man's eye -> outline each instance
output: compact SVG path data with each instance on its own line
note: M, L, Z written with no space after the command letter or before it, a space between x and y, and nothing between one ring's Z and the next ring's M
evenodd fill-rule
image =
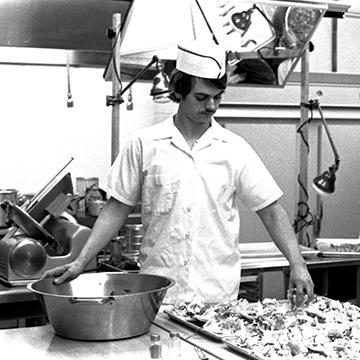
M203 101L207 98L204 96L198 96L195 98L199 101Z

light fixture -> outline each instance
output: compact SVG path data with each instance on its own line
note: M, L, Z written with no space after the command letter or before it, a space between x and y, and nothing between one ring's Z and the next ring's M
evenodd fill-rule
M321 174L313 179L313 187L317 193L321 196L327 196L335 192L335 184L336 176L335 174L339 167L340 162L340 158L337 150L328 128L327 123L322 111L320 104L318 100L310 100L307 106L311 109L317 109L319 113L324 127L329 141L333 152L335 157L334 164L330 166L328 170L325 171Z
M164 72L164 66L161 60L157 60L157 73L154 78L153 81L153 85L151 89L150 94L155 102L162 103L168 102L170 101L169 94L169 79L168 75Z
M156 63L158 72L155 76L153 81L153 85L150 94L154 99L154 101L161 102L171 101L167 96L169 92L168 85L169 85L169 81L167 76L163 70L163 66L160 59L155 55L154 55L151 60L142 70L138 72L135 76L124 88L120 90L118 94L114 96L106 96L106 106L120 104L124 102L122 95L147 71L152 65ZM108 64L107 69L105 69L104 78L106 77L107 70L109 66ZM117 81L120 81L119 76Z

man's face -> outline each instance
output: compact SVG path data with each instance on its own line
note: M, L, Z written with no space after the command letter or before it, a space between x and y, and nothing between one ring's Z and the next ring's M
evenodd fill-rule
M215 87L211 85L211 83L207 82L200 78L196 78L195 83L190 93L186 97L181 99L180 104L182 114L191 121L201 123L209 122L217 110L221 102L223 96L224 90Z

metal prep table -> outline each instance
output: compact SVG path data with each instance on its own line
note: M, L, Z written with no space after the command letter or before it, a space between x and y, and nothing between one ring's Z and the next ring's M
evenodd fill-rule
M319 289L319 294L332 297L329 294L329 290L331 283L331 277L329 276L332 270L336 271L338 269L344 270L349 269L353 272L354 278L357 279L353 282L356 305L360 306L360 257L343 257L329 258L316 256L315 258L305 259L308 269L311 274L316 271L320 274L320 282L322 283ZM282 271L284 275L284 286L285 292L288 286L290 271L288 262L284 257L272 258L253 258L242 259L242 276L246 277L249 274L258 273L260 277L266 272L275 271ZM284 298L286 298L286 294L284 293Z
M208 357L209 360L241 360L245 358L238 354L228 350L226 346L220 342L208 339L196 333L192 330L182 326L171 320L160 310L148 334L128 339L105 341L80 341L63 338L56 335L51 325L23 328L0 330L1 354L11 354L11 358L17 360L26 357L32 359L38 359L85 360L96 359L117 360L121 359L134 360L150 359L149 350L148 351L150 334L155 333L159 334L162 341L163 355L163 359L169 358L168 353L167 343L170 331L178 331L181 338L181 352L182 356L177 359L190 360L200 360L194 349L194 346L200 347Z

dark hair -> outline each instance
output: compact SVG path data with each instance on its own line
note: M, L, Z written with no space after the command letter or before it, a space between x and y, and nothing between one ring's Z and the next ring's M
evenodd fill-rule
M170 95L169 96L172 101L179 103L180 99L174 94L176 93L180 94L182 97L186 97L191 91L195 83L196 76L190 75L176 69L171 74L169 87L170 91ZM225 91L227 84L227 77L226 72L221 78L217 79L211 79L201 78L201 79L215 87Z

